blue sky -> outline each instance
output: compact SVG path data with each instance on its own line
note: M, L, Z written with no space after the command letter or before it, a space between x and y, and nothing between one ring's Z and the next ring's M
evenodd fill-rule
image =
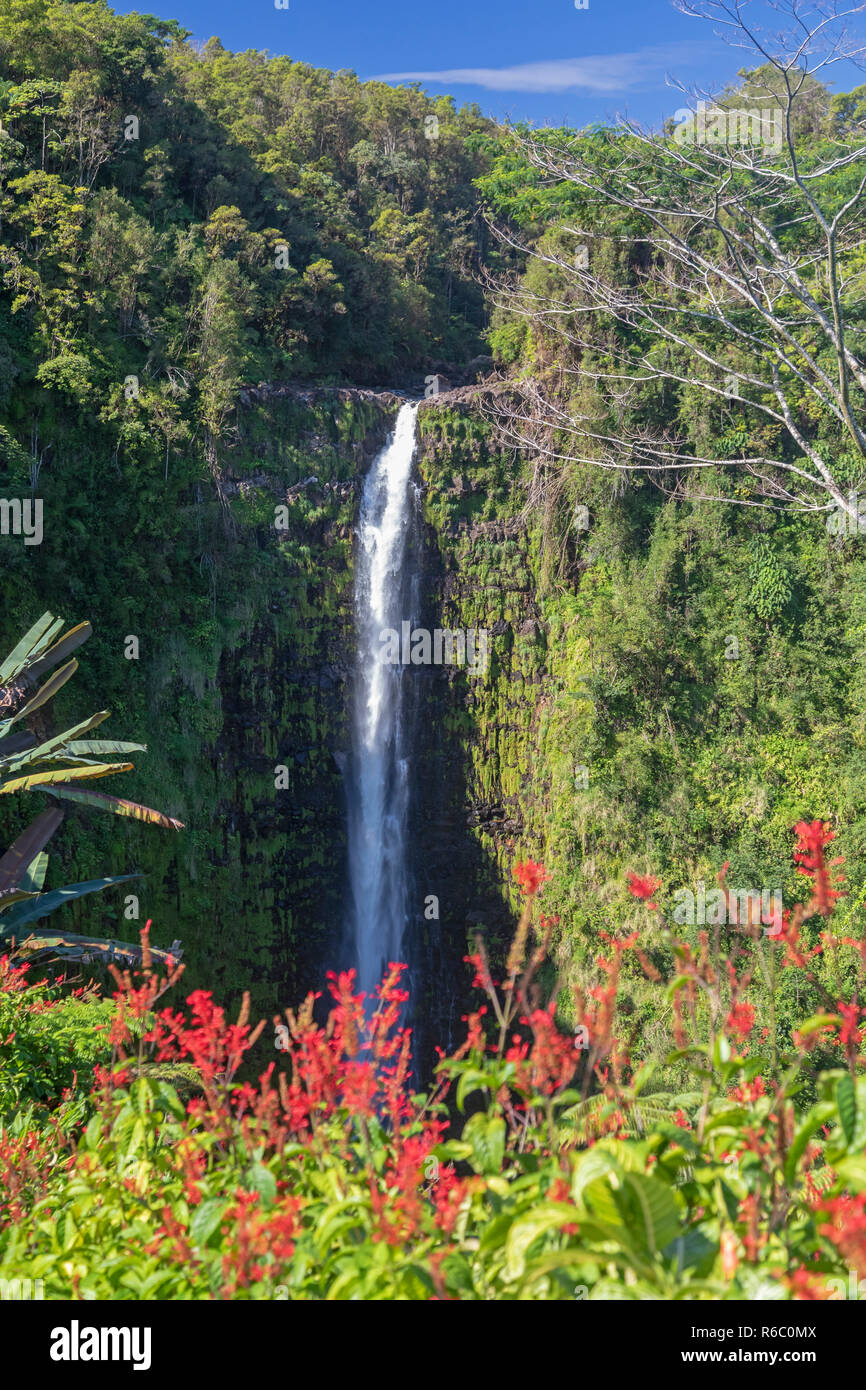
M351 68L362 78L383 77L393 81L418 79L432 94L451 92L459 104L474 100L490 115L543 123L581 125L623 114L655 126L684 104L681 94L666 84L666 74L691 86L717 90L743 65L745 55L716 38L709 24L682 15L666 0L590 0L587 10L576 10L574 0L339 0L289 0L289 9L277 9L273 0L140 0L136 3L113 0L118 11L142 10L177 19L200 40L216 34L228 49L261 48L330 69ZM864 82L865 76L848 67L836 69L835 89L844 90Z

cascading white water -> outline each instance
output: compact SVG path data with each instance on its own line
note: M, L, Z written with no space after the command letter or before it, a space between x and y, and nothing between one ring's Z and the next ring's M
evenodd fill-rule
M370 996L389 961L400 961L408 912L407 824L409 808L409 753L402 666L383 663L382 631L389 628L400 632L403 620L412 620L413 586L404 566L413 513L412 463L415 449L416 404L401 405L392 436L372 464L364 486L360 511L355 583L355 611L357 650L348 805L349 865L352 906L350 927L359 987Z

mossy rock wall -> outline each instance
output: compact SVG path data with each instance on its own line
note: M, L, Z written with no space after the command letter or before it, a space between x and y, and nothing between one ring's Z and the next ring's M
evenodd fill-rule
M345 821L339 757L346 747L346 695L352 649L352 536L358 486L389 428L398 402L384 394L310 390L250 391L238 409L236 438L217 449L216 478L204 466L182 484L129 473L116 481L80 446L68 449L64 468L44 478L46 537L35 555L10 536L5 629L9 647L43 609L93 623L94 636L80 653L80 669L48 711L52 727L60 729L98 708L113 711L104 733L148 744L132 772L113 779L110 791L151 804L186 822L180 834L73 809L52 844L48 886L109 873L138 871L139 920L127 920L121 889L111 890L63 909L66 929L133 938L146 918L153 918L153 943L184 942L188 987L206 986L231 1004L248 986L260 1011L290 1004L333 960L342 913ZM1 809L4 838L39 812L44 800L34 794ZM129 635L139 637L139 660L124 657ZM276 506L288 507L288 528L276 529ZM74 518L74 533L55 524L58 517Z

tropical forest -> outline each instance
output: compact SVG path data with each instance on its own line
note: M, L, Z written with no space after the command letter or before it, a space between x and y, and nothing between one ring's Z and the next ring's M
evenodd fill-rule
M176 19L95 0L1 0L0 47L0 1301L102 1304L309 1301L543 1301L689 1305L689 1320L730 1301L780 1307L790 1336L802 1308L866 1297L866 81L866 6L822 0L653 0L646 9L722 58L715 83L668 86L658 117L493 112L452 33L453 73L377 75L376 57L307 61L301 0L253 8L178 3ZM583 47L601 4L564 15ZM602 57L575 60L589 83Z

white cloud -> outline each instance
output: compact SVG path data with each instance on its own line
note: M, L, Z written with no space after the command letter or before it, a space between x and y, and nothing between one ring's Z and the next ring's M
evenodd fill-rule
M633 52L536 61L499 68L482 67L388 73L372 79L387 82L419 82L449 85L469 85L506 92L612 94L664 84L665 75L673 66L706 59L710 45L686 41L662 46L652 46Z

